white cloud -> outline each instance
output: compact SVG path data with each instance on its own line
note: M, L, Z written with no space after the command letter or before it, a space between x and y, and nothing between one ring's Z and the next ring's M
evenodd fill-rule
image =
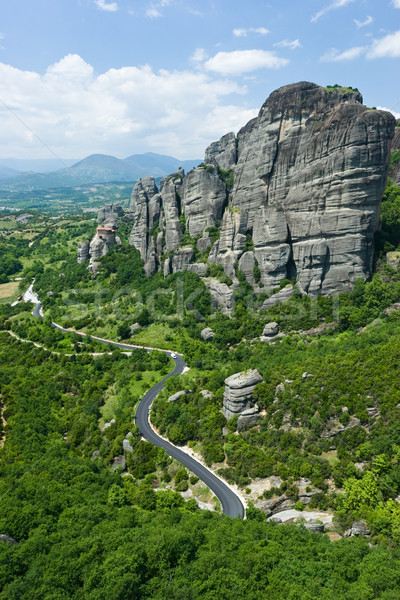
M395 33L387 35L379 40L374 40L372 45L367 54L367 58L371 59L375 58L390 57L400 57L400 30L397 30Z
M206 53L205 49L201 48L197 48L194 52L193 54L190 58L191 61L195 63L200 63L205 61L208 57L207 53Z
M362 22L356 19L354 19L354 21L357 27L357 29L359 29L373 23L374 20L373 17L369 16L368 15L364 22L363 20ZM400 0L399 1L400 3Z
M258 113L258 109L249 107L245 101L246 87L218 75L201 71L153 71L150 66L129 66L96 74L92 66L77 55L68 55L58 62L49 66L44 74L21 70L0 62L0 96L11 110L0 104L0 152L3 156L46 157L49 153L32 133L33 131L60 156L80 157L99 152L124 157L136 152L154 151L183 158L201 158L205 147L229 130L237 130Z
M159 0L156 2L152 3L152 5L147 9L145 13L146 17L151 18L159 18L163 16L159 9L170 5L172 0Z
M248 33L254 33L262 35L265 35L269 33L269 30L263 27L259 27L261 28L239 28L233 29L233 33L235 37L247 37Z
M337 62L354 60L366 52L366 47L361 46L359 47L354 47L346 50L340 53L336 48L331 50L319 59L323 62Z
M321 17L332 10L343 7L352 2L354 2L354 0L334 0L333 2L322 9L318 12L311 18L311 22L315 22L319 20Z
M392 0L392 3L395 8L400 8L400 0Z
M155 7L148 9L146 12L146 16L149 18L158 18L162 16L162 15Z
M396 119L400 119L400 113L393 110L385 107L377 106L377 109L385 111L390 112L394 115Z
M275 42L274 47L286 47L292 50L303 47L302 46L302 45L298 39L291 41L286 39L276 43Z
M116 12L118 9L118 4L115 2L108 2L108 4L106 0L94 0L94 2L100 10L111 12Z
M238 75L256 70L262 68L277 69L282 67L289 63L287 59L278 57L274 52L262 50L255 49L251 50L226 52L220 52L206 62L204 66L207 70L226 75Z

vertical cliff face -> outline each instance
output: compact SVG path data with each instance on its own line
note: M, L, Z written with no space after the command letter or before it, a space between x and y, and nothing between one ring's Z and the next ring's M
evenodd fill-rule
M349 290L357 278L367 278L371 275L373 252L373 236L378 224L380 204L388 170L390 147L395 121L390 113L366 109L359 93L347 88L323 88L311 83L303 82L281 88L270 95L257 116L235 135L229 134L210 145L206 152L205 164L186 175L181 170L162 180L158 191L153 178L147 177L136 184L132 194L133 227L130 242L140 251L148 275L163 267L165 273L187 268L194 259L190 251L179 249L183 239L196 238L199 251L211 244L206 229L220 227L220 236L211 249L208 261L218 263L234 282L238 266L254 287L260 279L264 292L276 287L283 278L296 278L301 290L310 294L328 294ZM228 169L233 169L233 183L226 178Z
M392 145L391 149L393 153L400 151L400 121L398 120L396 125L395 133L392 141ZM395 185L400 185L400 159L394 164L392 169L390 175Z
M358 277L366 278L371 274L373 251L373 235L378 223L380 202L387 173L389 145L393 130L393 118L389 113L365 109L360 94L334 89L330 92L314 84L300 83L282 88L273 93L263 106L257 118L238 135L238 161L235 167L235 177L231 205L241 213L238 234L252 233L254 244L254 255L260 268L261 280L267 290L276 286L282 278L297 276L300 287L306 292L327 294L348 289ZM217 260L224 264L227 248L219 248ZM235 238L229 250L235 252Z

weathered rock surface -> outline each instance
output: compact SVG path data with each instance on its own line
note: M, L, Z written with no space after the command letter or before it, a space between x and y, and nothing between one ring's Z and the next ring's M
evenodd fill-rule
M312 521L306 522L302 525L309 531L313 533L323 533L325 529L324 524L322 523L317 523L316 521L310 520Z
M223 400L223 413L228 420L234 416L242 414L250 409L254 409L258 412L253 395L254 390L257 384L264 381L257 369L254 369L243 372L237 373L225 379L225 388ZM246 416L253 416L256 412L251 412Z
M200 277L204 277L206 276L208 267L206 263L193 263L189 265L188 264L187 270L196 274Z
M124 452L129 453L133 452L133 448L131 444L131 438L128 437L123 440L122 445Z
M301 289L310 294L326 294L348 290L358 277L366 278L371 274L373 250L373 234L378 224L379 206L387 172L390 139L393 134L394 120L389 113L366 109L359 94L325 89L307 82L282 87L273 93L264 104L256 120L243 131L246 143L240 144L242 132L238 134L239 144L239 155L235 170L235 181L232 192L232 206L240 211L240 234L252 232L262 282L267 291L277 285L282 278L297 276Z
M191 247L184 247L186 248L181 248L175 252L172 258L172 272L174 273L186 270L189 266L190 263L193 258L193 252Z
M240 271L242 271L245 275L246 279L250 285L255 286L254 270L255 266L255 259L254 252L250 251L245 251L242 255L239 260L238 266Z
M115 219L119 219L124 217L124 211L121 205L112 203L113 204L107 204L98 211L98 215L97 220L99 225L110 218Z
M121 245L121 240L116 234L118 227L118 219L124 218L124 212L122 208L119 204L108 204L98 211L98 221L99 225L96 230L96 233L90 242L84 241L78 243L78 264L82 263L90 258L88 269L95 275L98 267L98 259L105 255L111 247L117 244Z
M197 245L198 249L200 252L204 252L212 245L212 241L210 235L207 231L204 231L202 237L197 240Z
M392 152L396 152L400 150L400 130L399 121L398 119L393 139L391 148ZM400 185L400 161L398 161L391 170L390 175L395 185Z
M208 260L222 266L226 275L235 283L237 268L244 272L247 280L256 290L268 292L278 287L282 279L296 279L301 293L327 295L350 290L357 278L369 279L372 271L373 237L378 224L381 199L389 167L390 150L400 147L400 129L393 142L395 119L389 112L366 109L359 93L345 88L324 88L307 81L282 87L271 94L256 117L235 135L227 134L207 148L204 166L195 168L185 176L182 169L162 179L158 190L153 177L146 177L137 182L132 193L130 212L133 227L129 242L140 251L148 276L163 268L165 274L188 268L192 261L169 255L178 253L184 234L197 239L197 247L202 253L211 247L211 239L205 229L220 225L220 237L211 248ZM234 293L212 283L211 292L226 314L230 312L228 295ZM99 222L120 218L120 211L117 205L107 205L99 217ZM294 288L289 286L265 301L264 308L289 298ZM227 187L222 171L233 168L234 182ZM97 241L92 252L99 257L106 249Z
M269 337L273 337L277 335L279 332L279 327L278 323L274 322L270 322L265 325L263 332L263 336Z
M89 259L89 242L87 241L81 241L83 242L78 242L78 264L80 264L84 262Z
M366 535L366 536L370 535L370 529L369 531L365 521L357 521L352 524L352 527L344 532L343 537L350 537L355 536Z
M212 341L215 335L211 328L207 327L202 330L200 336L201 334L202 339L206 341Z
M208 146L205 152L205 164L215 164L226 170L233 168L237 161L237 143L235 134L231 132L222 137L219 141L214 142Z
M216 307L221 309L222 314L226 315L230 315L233 309L234 305L234 290L224 283L222 283L215 279L205 279L205 282L215 303Z
M240 431L249 426L256 424L256 423L260 417L258 406L253 406L255 407L245 410L239 415L237 423L237 430Z
M199 393L205 398L209 399L213 398L214 394L208 390L201 390Z
M202 234L207 227L215 226L216 222L221 220L224 207L227 201L227 191L225 185L218 175L216 168L210 167L206 169L202 167L198 167L190 172L184 179L181 190L182 209L186 219L186 226L191 236L195 237Z
M275 294L274 294L268 298L263 302L262 309L267 309L275 305L286 301L291 298L294 292L294 288L292 285L288 285Z
M118 243L121 243L119 239L116 235L116 230L111 227L107 227L99 226L94 237L91 241L89 247L90 260L89 269L95 272L97 268L97 260L101 257L107 254L108 250Z
M117 469L123 471L126 469L126 459L124 455L120 455L116 457L115 457L112 464L112 470L116 471Z
M181 390L170 396L167 401L170 402L174 402L180 398L182 396L186 395L187 392L185 390Z

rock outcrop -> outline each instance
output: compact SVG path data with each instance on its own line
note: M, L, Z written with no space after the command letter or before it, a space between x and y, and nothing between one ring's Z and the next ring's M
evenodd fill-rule
M237 227L230 246L218 251L217 262L223 265L226 252L236 250L238 236L248 233L252 235L262 282L266 291L276 287L283 278L297 277L300 289L310 294L326 294L348 290L357 278L369 278L372 269L373 234L378 224L380 202L387 174L390 139L393 134L394 119L389 113L366 109L359 93L335 88L328 90L310 83L303 82L281 88L272 94L263 106L257 118L238 135L238 160L236 165L231 207L238 211ZM221 239L231 227L230 223L223 223Z
M212 341L215 335L211 328L207 327L202 330L200 336L201 334L202 339L206 341Z
M106 254L108 250L118 243L121 244L120 240L116 235L116 231L115 224L113 223L106 222L104 226L99 226L94 237L91 241L89 247L90 261L89 268L92 272L96 272L98 264L98 259Z
M236 165L237 159L237 142L235 134L232 132L225 135L218 141L213 143L206 149L205 158L205 164L214 164L225 170L228 170Z
M149 276L162 268L166 276L179 270L189 269L201 252L201 260L220 264L233 285L209 283L211 293L225 313L229 314L239 269L257 292L270 292L278 287L283 279L295 280L301 293L327 295L350 290L357 278L369 279L372 271L373 237L378 225L381 199L387 176L395 124L394 116L384 111L367 109L357 91L350 88L324 88L310 82L301 82L280 88L271 94L256 117L235 135L231 132L207 147L204 163L186 175L182 169L162 179L157 188L153 177L146 177L137 182L132 193L130 210L133 223L130 242L140 253ZM291 286L265 300L265 308L290 297L294 290ZM118 217L114 204L100 218ZM181 251L181 243L194 249L193 255ZM95 247L93 251L101 254L103 247Z
M391 148L392 152L400 152L400 121L398 120L396 124L395 134L394 135ZM395 185L400 185L400 160L397 160L391 169L390 175Z
M78 264L80 264L84 262L89 259L90 255L89 254L89 242L87 241L81 241L83 242L78 242Z
M110 248L117 244L121 244L121 240L116 234L118 227L118 220L124 218L124 212L122 208L119 204L108 204L99 210L97 219L100 224L96 229L96 233L90 242L86 241L78 242L78 263L81 264L90 258L88 269L95 275L97 271L98 263L98 259L106 254Z
M102 224L105 221L109 219L119 219L124 217L124 211L121 205L117 204L107 204L99 210L97 220L98 224Z
M253 393L257 384L262 382L263 380L258 370L254 369L243 372L237 373L225 379L225 388L223 400L223 413L228 420L234 416L242 415L246 411L250 411L247 416L253 416L258 409L253 398Z

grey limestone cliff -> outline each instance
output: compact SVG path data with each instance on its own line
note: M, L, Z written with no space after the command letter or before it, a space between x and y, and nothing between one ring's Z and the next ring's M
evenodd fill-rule
M98 223L102 223L97 228L94 236L90 242L84 241L78 243L78 264L82 263L90 259L88 268L94 274L96 274L98 265L98 259L106 254L108 250L117 244L121 244L121 240L116 234L118 227L118 220L124 218L124 211L120 205L108 204L98 211Z
M400 122L398 119L396 126L395 133L392 142L392 152L400 152ZM393 166L391 170L390 175L395 185L400 185L400 160L397 160Z
M235 134L232 132L225 135L218 141L213 143L206 149L205 156L205 164L214 164L220 166L222 169L227 170L233 167L237 161L237 140Z
M89 242L87 241L80 241L82 242L78 242L78 264L84 263L85 261L89 259Z
M225 390L223 400L223 412L228 420L234 416L242 414L248 411L249 416L258 412L253 395L254 390L257 384L262 382L263 380L258 370L254 369L243 372L237 373L225 379Z
M225 267L227 253L236 251L238 236L248 233L252 235L262 282L266 291L271 290L285 277L297 277L300 289L310 294L326 294L348 290L358 277L367 278L371 275L373 252L373 236L378 224L380 202L387 174L390 143L395 119L387 112L366 109L359 93L345 89L326 89L311 83L303 82L281 88L273 93L264 104L257 118L238 133L238 153L231 205L241 215L231 245L219 249L217 261ZM226 229L231 236L231 223L222 223L221 240L225 238Z
M381 199L387 176L395 119L389 112L367 109L357 91L350 88L324 88L310 82L301 82L280 88L271 94L256 117L235 135L230 133L208 147L205 154L205 163L187 174L181 169L162 179L157 187L153 177L144 177L134 187L130 205L132 226L130 242L140 253L148 276L163 268L165 274L188 269L206 276L206 270L191 266L206 261L220 264L233 285L206 280L216 301L226 313L231 312L239 268L256 291L271 292L284 279L296 280L301 293L328 295L349 290L357 278L367 279L371 276L374 246L373 237L378 224ZM274 303L290 296L292 288L273 299ZM114 216L115 207L106 210L103 216ZM227 175L227 169L232 169L233 178ZM95 247L93 252L98 253L103 249Z

